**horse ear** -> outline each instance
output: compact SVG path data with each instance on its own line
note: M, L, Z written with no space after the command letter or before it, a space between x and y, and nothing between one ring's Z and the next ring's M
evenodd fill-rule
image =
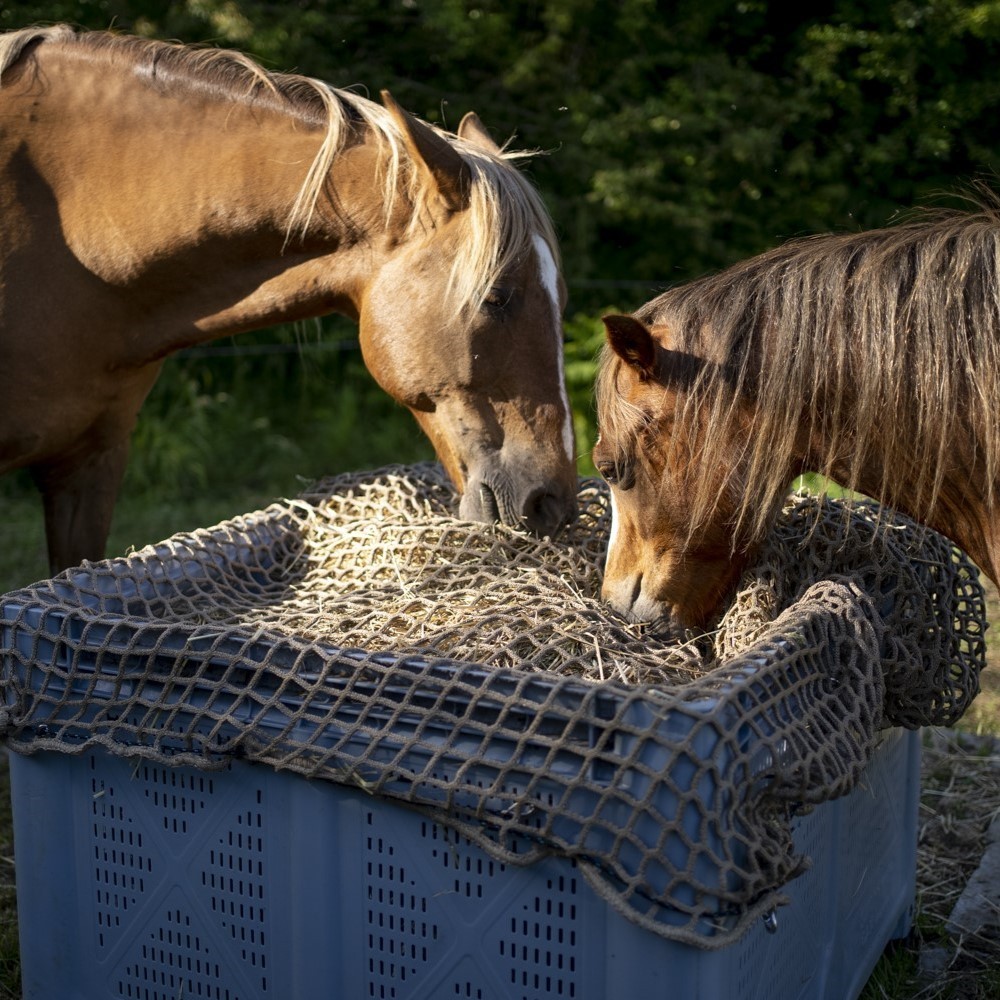
M395 101L387 90L382 90L381 95L383 103L401 129L407 149L416 164L425 171L433 183L445 208L454 212L462 211L469 207L472 179L471 170L461 156L447 140L428 125L420 121L406 111Z
M462 118L457 131L459 137L479 147L485 151L494 155L498 155L502 152L501 148L493 139L476 113L471 111Z
M640 321L631 316L614 314L603 316L608 344L617 355L636 371L639 377L644 380L654 376L656 367L656 342L648 328Z

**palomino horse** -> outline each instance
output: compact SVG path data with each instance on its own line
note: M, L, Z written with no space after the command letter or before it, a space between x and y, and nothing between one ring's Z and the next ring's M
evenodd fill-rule
M804 471L816 471L913 516L957 542L996 583L1000 566L1000 524L997 508L1000 454L1000 203L990 198L970 213L934 213L882 230L799 240L683 286L668 290L631 316L606 316L607 337L596 388L600 436L592 458L612 488L614 519L603 590L606 600L628 616L670 627L703 627L713 618L774 520L792 478Z
M552 225L536 193L471 113L451 136L413 118L383 92L384 107L304 77L268 74L240 53L198 49L59 26L0 34L0 472L28 466L42 493L52 570L102 555L136 416L167 355L198 343L267 325L339 312L358 319L364 360L381 387L412 411L462 495L461 517L509 522L549 534L574 515L576 483L571 417L562 374L561 310L564 297Z

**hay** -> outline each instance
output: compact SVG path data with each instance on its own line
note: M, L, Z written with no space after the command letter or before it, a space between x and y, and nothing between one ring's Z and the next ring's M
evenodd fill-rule
M501 525L475 525L456 519L457 497L439 465L428 464L348 474L318 483L288 506L298 525L297 546L275 578L276 598L249 600L244 590L213 579L211 592L177 593L152 609L159 619L210 623L221 628L260 629L372 651L440 656L501 668L539 672L597 682L615 679L627 684L673 686L710 674L716 667L753 646L780 614L820 581L849 578L880 601L879 637L890 688L890 722L906 725L949 724L960 716L977 690L978 670L966 667L983 661L983 596L974 570L949 542L900 516L890 518L873 503L822 500L805 493L791 497L757 564L746 574L716 630L682 643L625 619L600 601L599 592L611 514L605 485L598 479L580 480L580 518L556 540L540 539ZM947 608L936 607L938 584L950 592Z

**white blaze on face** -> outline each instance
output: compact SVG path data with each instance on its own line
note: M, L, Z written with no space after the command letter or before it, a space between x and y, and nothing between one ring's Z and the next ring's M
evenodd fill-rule
M616 509L614 494L609 490L611 517L611 524L609 532L608 545L606 553L605 566L605 572L607 568L607 562L616 543L618 531L618 517Z
M551 298L554 323L553 327L556 344L560 393L564 408L563 441L566 454L570 463L574 465L572 413L565 386L563 341L562 339L558 287L558 273L552 253L545 239L541 235L537 234L532 237L538 259L541 284Z

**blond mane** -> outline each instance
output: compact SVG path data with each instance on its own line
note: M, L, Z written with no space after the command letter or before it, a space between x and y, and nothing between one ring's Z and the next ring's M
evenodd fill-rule
M424 174L413 168L394 118L385 108L359 95L304 76L267 72L248 56L235 51L197 47L102 32L77 32L64 24L50 27L32 27L0 34L0 79L20 58L28 58L35 45L50 41L83 46L95 53L101 53L113 64L122 63L154 87L188 86L213 91L222 99L262 104L296 114L326 133L289 214L288 229L289 239L308 230L331 167L356 127L368 128L383 152L380 180L387 221L400 194L413 206L407 236L414 237L420 230ZM512 163L532 154L504 149L497 156L442 130L436 130L450 142L468 164L473 176L470 209L464 214L468 231L461 253L454 262L448 288L452 316L479 307L493 285L529 247L535 234L544 237L558 265L558 246L551 220L537 192Z
M700 441L699 458L687 482L695 526L713 515L719 499L718 460L738 448L739 478L727 486L741 495L734 533L758 543L789 486L788 469L794 466L805 431L826 443L811 469L925 519L934 513L949 465L975 466L987 482L987 505L994 506L993 486L1000 469L1000 202L986 193L972 212L926 213L889 228L860 233L824 235L792 242L723 271L665 292L635 313L645 324L669 327L672 347L707 361L678 394L675 435ZM623 449L642 447L637 441L651 415L628 406L617 390L618 358L606 350L598 378L598 406L612 438ZM749 401L755 415L751 435L738 429L737 399Z

